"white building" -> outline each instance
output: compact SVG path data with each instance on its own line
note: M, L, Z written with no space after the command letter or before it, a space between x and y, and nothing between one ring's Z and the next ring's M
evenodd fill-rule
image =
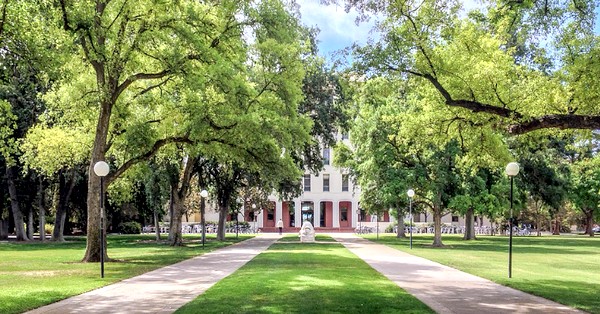
M303 221L307 220L311 222L317 232L353 232L358 226L365 227L378 228L382 233L390 223L395 221L395 217L390 217L387 211L378 219L375 215L368 215L360 209L359 202L361 190L358 185L354 184L348 174L342 169L332 166L333 154L333 149L325 146L322 150L324 165L323 170L317 175L305 173L302 179L303 194L294 199L281 201L273 194L268 199L275 205L258 212L255 218L253 211L247 210L239 214L238 221L248 221L252 227L260 229L264 232L275 232L277 220L282 219L285 232L299 231ZM443 224L456 226L464 226L464 217L452 215L445 215L442 219ZM432 222L432 216L424 214L415 214L415 223L422 225ZM218 214L211 206L207 206L207 221L218 221ZM184 219L184 224L188 222L195 223L200 221L200 214L193 214L190 220ZM338 140L349 144L348 136L344 134L338 135ZM479 222L489 225L489 220ZM236 220L233 216L227 220Z
M284 225L284 230L291 231L298 230L306 219L311 222L317 231L353 231L359 218L359 209L360 188L353 183L348 174L332 165L333 155L333 149L325 146L322 150L324 166L323 170L317 175L305 173L302 179L303 194L291 200L281 201L274 196L268 197L274 204L274 211L268 211L259 216L258 224L265 231L275 230L275 224L281 218ZM343 134L338 137L340 141L348 142L348 136Z

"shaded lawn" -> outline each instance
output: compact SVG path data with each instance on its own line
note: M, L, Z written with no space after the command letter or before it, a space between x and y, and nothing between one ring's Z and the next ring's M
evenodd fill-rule
M153 235L109 235L107 247L109 257L118 261L105 263L105 278L100 278L100 263L81 263L85 250L85 237L67 237L67 242L63 243L47 242L43 244L38 242L24 243L0 242L0 313L18 313L76 295L128 278L208 252L221 247L250 238L245 234L236 241L235 236L222 243L208 237L203 251L199 242L199 235L184 235L185 241L183 247L171 247L166 242L156 243Z
M197 298L177 311L177 313L363 313L434 313L428 307L387 279L342 246L326 236L318 236L316 240L332 243L289 243L297 240L298 236L286 236L230 276L219 282Z
M513 237L513 254L512 279L508 279L508 236L479 236L477 241L462 241L462 235L443 235L444 248L432 248L433 235L413 235L413 250L409 249L409 239L398 239L393 235L385 234L378 241L372 234L363 237L392 247L493 281L523 291L592 313L600 313L600 238L583 236Z

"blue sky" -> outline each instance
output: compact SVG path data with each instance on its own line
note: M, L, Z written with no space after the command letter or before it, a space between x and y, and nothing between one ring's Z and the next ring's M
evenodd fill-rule
M329 5L329 6L320 4L318 0L297 0L299 5L303 23L308 26L316 26L321 30L318 37L319 43L319 51L322 56L327 56L331 53L349 46L355 42L365 44L369 36L369 33L373 25L373 21L368 23L363 22L358 26L355 24L356 12L352 11L347 14L342 6ZM462 2L466 10L478 7L477 0L467 0ZM597 21L595 26L596 34L600 34L600 21ZM600 14L600 5L596 10L596 19Z
M327 6L320 4L318 0L298 0L303 23L308 26L316 26L321 30L318 37L320 54L326 56L335 51L349 46L354 42L365 44L372 26L372 22L367 24L363 22L358 26L355 24L356 12L346 13L343 7L331 5Z

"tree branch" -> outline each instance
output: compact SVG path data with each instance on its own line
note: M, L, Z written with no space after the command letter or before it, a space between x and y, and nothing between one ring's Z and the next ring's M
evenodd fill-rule
M130 76L125 80L117 87L114 96L113 94L113 99L116 100L124 90L128 88L132 83L138 80L144 80L157 79L162 78L172 73L172 69L165 69L160 72L154 73L138 73Z
M2 36L6 19L6 13L9 0L5 0L4 3L4 5L2 9L2 18L0 21L0 38L2 38Z
M111 184L115 179L119 177L128 169L132 166L141 161L150 159L160 148L168 144L173 143L184 143L193 144L195 143L186 136L182 137L171 137L163 139L157 141L151 149L145 153L131 159L126 162L114 172L110 174L106 177L107 186Z
M600 129L600 116L565 114L557 114L555 115L545 115L540 117L532 118L527 121L510 125L508 129L509 133L514 134L522 134L541 129L549 128L566 129L586 129L591 130L596 129Z

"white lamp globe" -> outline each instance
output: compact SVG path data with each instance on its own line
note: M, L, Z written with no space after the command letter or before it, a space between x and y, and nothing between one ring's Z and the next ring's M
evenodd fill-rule
M256 209L257 205L256 207L256 204L252 204L251 208L252 207L254 209Z
M200 196L203 198L205 198L209 195L208 194L207 190L203 190L200 192Z
M516 176L519 172L519 164L515 162L511 162L506 166L505 171L505 172L508 176L512 177Z
M105 177L109 172L109 165L104 161L99 161L96 163L95 164L93 169L95 174L100 177Z
M414 198L415 193L413 189L409 189L407 192L408 197L412 198L413 196Z

